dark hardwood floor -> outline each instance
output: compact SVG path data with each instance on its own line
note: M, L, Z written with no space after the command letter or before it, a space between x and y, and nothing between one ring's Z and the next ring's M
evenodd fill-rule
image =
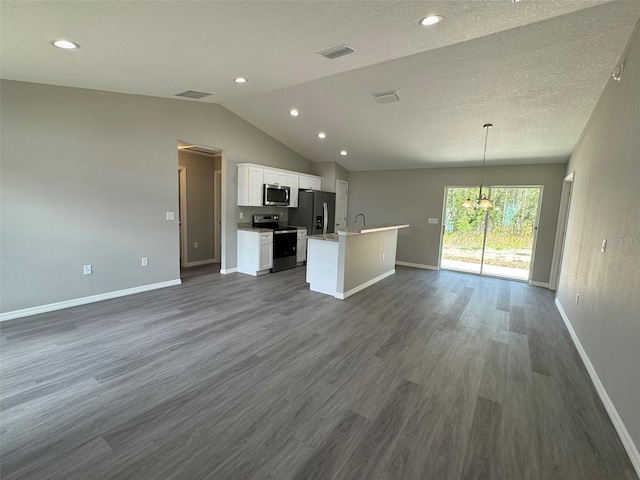
M220 276L212 266L183 272L183 285L3 323L1 327L1 474L3 479L226 479L329 480L333 479L534 480L638 479L557 311L552 292L525 284L456 273L399 268L396 274L344 301L308 291L303 267L257 278L238 274Z

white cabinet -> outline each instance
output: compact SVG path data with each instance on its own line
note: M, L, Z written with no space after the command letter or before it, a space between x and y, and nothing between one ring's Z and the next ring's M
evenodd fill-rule
M263 202L262 195L264 180L264 169L258 166L246 164L240 164L238 167L238 206L262 206Z
M297 232L297 263L301 263L306 261L307 245L307 229L299 229Z
M264 168L264 184L272 184L288 186L289 176L287 171L286 171Z
M290 187L290 207L294 208L298 207L298 189L311 190L321 190L321 177L284 170L276 169L253 164L243 163L245 164L238 164L238 206L263 206L263 184L274 184Z
M256 276L263 273L267 273L273 267L273 233L243 230L238 230L237 235L237 254L238 272Z
M273 268L273 233L260 233L260 256L259 260L260 266L260 270L265 270Z
M305 190L321 190L321 177L299 174L299 188Z
M286 185L290 187L290 207L297 208L298 206L299 179L299 175L290 173L288 175L288 182Z

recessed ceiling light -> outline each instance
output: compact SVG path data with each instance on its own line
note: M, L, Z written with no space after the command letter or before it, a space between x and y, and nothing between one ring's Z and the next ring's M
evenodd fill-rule
M347 155L347 151L346 150L342 150L340 153L340 155L345 156Z
M431 15L422 19L419 23L424 26L429 26L434 25L442 21L443 17L439 15Z
M234 82L239 84L243 84L247 82L247 79L243 77L238 77L234 79Z
M296 109L291 109L290 112L289 112L291 116L297 117L299 114L298 110Z
M75 49L79 49L80 45L76 43L70 41L59 39L61 40L56 40L50 43L55 46L62 49L66 49L70 50Z
M323 132L319 132L318 135L319 138L324 139L326 138L326 134Z

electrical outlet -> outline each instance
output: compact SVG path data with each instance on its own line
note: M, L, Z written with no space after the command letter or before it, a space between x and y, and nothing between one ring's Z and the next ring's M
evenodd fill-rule
M92 265L84 265L83 270L84 275L91 275L92 273Z
M239 218L242 219L243 219L244 215L243 216L243 212L240 212L239 214Z
M141 266L146 267L144 266L148 266L148 259L147 257L143 257L141 260Z
M166 219L167 221L171 221L175 220L175 213L173 212L166 212Z
M199 247L199 243L198 242L194 242L194 248L198 249L197 248Z
M431 217L429 218L428 219L428 223L431 224L438 224L438 218L435 218Z
M579 303L580 294L576 294L576 299L575 301L577 306Z
M604 253L606 252L607 243L607 239L605 237L602 241L601 248L601 252Z
M384 252L382 255L382 260L384 261L386 257L386 255Z

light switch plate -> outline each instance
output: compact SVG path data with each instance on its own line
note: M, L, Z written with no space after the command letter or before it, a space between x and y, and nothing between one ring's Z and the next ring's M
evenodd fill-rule
M431 224L438 224L439 219L438 218L434 218L430 217L428 220L428 223Z
M148 259L147 257L143 257L141 261L141 266L148 266Z
M175 220L175 213L173 212L166 212L166 219L167 221L171 221Z

